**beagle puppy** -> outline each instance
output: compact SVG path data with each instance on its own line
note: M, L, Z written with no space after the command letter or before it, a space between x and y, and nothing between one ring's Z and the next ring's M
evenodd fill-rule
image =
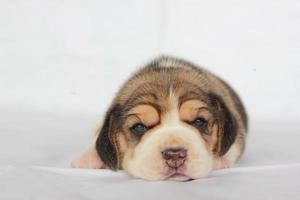
M107 112L100 130L94 137L91 143L84 152L72 161L72 166L79 168L109 168L113 170L123 170L133 177L149 180L174 180L183 181L207 177L212 170L230 167L241 157L245 147L247 124L247 117L245 109L238 96L228 84L214 74L187 61L171 57L159 57L135 73L119 90Z

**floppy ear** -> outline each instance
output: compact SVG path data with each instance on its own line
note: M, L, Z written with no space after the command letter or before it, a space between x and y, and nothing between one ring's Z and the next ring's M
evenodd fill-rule
M210 97L214 108L215 106L218 129L218 133L217 138L218 136L217 146L218 147L214 148L214 152L218 154L220 156L222 156L227 153L227 152L236 139L238 128L237 123L235 118L227 107L222 98L215 94L211 94Z
M101 159L110 169L117 170L119 165L118 156L118 150L116 138L116 132L117 134L116 127L116 118L117 106L115 106L107 112L105 117L104 122L97 139L96 142L96 149Z

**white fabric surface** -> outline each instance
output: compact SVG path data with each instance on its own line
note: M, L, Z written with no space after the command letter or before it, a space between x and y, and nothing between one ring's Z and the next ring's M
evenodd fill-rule
M112 0L108 1L94 0L85 1L77 0L51 0L47 1L33 0L0 0L0 199L125 199L229 199L273 199L300 199L300 111L299 107L300 97L300 55L300 0L247 0L243 1L225 0ZM152 57L163 53L182 57L204 66L227 80L238 92L244 101L251 119L247 150L243 158L234 168L216 171L208 178L184 183L168 182L151 182L130 179L124 173L105 170L86 170L70 169L69 164L70 159L84 148L117 89L135 68Z
M51 114L16 114L2 113L1 122L3 122L2 127L0 145L0 199L107 199L178 199L276 199L298 199L300 194L300 156L299 152L300 126L294 123L280 122L257 121L252 123L246 152L242 160L233 168L216 171L208 178L183 183L169 182L151 182L129 178L125 173L103 170L71 169L69 165L70 158L81 150L87 143L89 138L87 132L91 132L91 126L98 117L81 117L59 116ZM12 129L16 121L22 126Z

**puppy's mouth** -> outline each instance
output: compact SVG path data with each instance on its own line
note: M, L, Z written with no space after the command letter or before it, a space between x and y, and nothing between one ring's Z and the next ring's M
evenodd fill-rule
M180 172L179 171L174 169L174 170L169 173L165 178L164 180L180 181L188 181L193 180L192 178L188 176L184 173Z

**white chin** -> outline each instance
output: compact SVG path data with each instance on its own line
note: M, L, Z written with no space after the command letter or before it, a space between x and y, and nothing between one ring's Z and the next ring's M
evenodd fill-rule
M178 181L186 181L193 180L191 178L181 174L176 174L172 175L168 177L167 176L165 180Z

